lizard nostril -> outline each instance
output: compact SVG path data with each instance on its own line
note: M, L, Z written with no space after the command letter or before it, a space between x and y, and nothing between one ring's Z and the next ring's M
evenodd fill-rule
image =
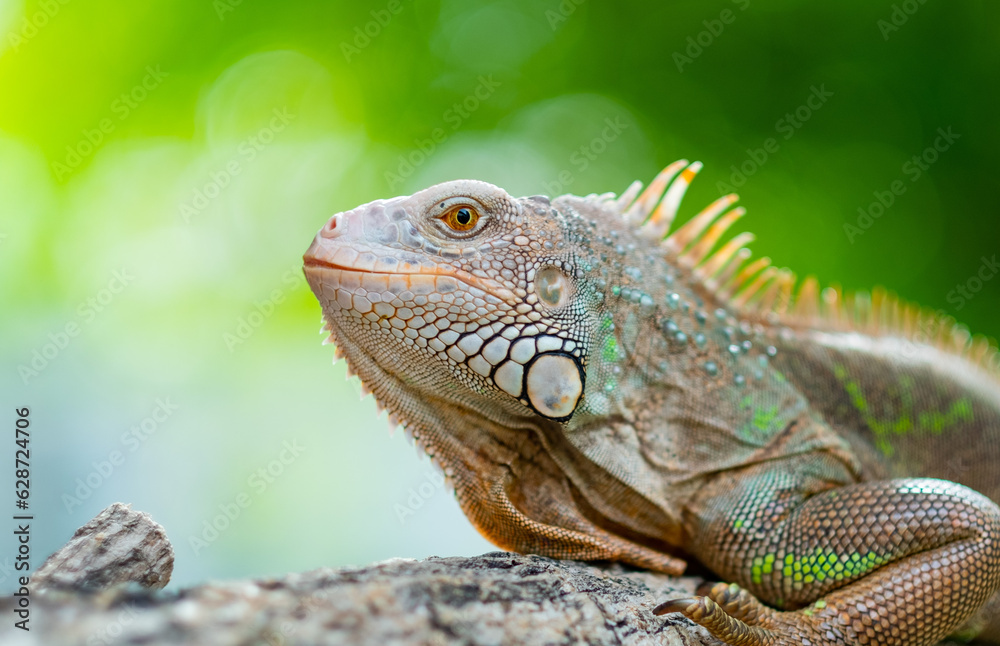
M341 234L343 229L342 225L338 228L342 214L338 213L331 218L323 228L321 232L325 237L335 237Z

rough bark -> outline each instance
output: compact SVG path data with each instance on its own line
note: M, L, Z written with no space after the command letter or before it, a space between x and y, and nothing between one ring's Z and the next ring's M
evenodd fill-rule
M656 617L650 611L659 601L692 593L700 579L675 578L627 569L616 564L596 565L502 552L467 558L431 558L421 561L396 559L361 568L323 569L271 579L209 583L175 593L155 591L168 582L174 553L162 528L145 515L117 502L80 529L65 547L48 559L32 578L27 632L14 626L22 597L0 598L0 615L9 618L0 624L0 643L15 646L62 644L176 644L216 646L258 644L375 644L382 646L401 644L647 644L692 646L718 644L699 627L678 616Z

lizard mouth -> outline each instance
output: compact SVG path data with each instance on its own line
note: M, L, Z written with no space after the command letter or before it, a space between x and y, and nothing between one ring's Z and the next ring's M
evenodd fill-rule
M361 273L380 274L412 275L417 274L427 274L432 275L437 272L401 270L397 271L371 269L345 264L339 264L329 261L306 255L303 259L303 263L305 267L316 267Z
M327 260L307 252L303 259L304 269L308 279L314 276L317 280L340 282L337 287L350 290L355 282L370 283L374 281L390 283L400 281L407 291L430 290L440 293L454 292L460 289L459 283L475 292L479 292L488 299L492 298L509 304L515 304L517 299L514 293L492 280L477 276L449 265L418 263L396 260L378 267L373 261L370 267L359 266L355 263L342 261L338 258Z
M316 267L340 270L363 272L364 273L386 273L384 272L377 272L346 266L338 265L334 263L318 259L313 257L305 256L303 259L303 263L305 267Z

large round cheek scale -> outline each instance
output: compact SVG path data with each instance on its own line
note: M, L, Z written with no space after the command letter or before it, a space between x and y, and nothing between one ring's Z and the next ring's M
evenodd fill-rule
M547 417L559 419L567 417L573 413L583 393L583 385L577 363L571 357L561 354L542 354L529 367L525 383L527 397L536 411Z

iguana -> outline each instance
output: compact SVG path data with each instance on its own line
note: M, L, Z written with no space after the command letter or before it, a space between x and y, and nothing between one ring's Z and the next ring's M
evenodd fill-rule
M701 164L678 161L661 172L644 191L638 181L621 194L513 197L497 186L471 179L446 182L404 197L376 201L335 215L321 228L304 257L304 272L323 310L326 331L349 370L445 473L466 516L481 533L502 548L568 559L610 559L676 575L696 560L727 582L699 591L703 596L666 601L655 613L681 612L730 645L930 644L954 634L1000 642L1000 409L998 350L943 315L915 307L882 290L850 295L805 279L750 258L748 232L719 243L727 229L744 214L733 195L722 197L671 233L676 207Z

